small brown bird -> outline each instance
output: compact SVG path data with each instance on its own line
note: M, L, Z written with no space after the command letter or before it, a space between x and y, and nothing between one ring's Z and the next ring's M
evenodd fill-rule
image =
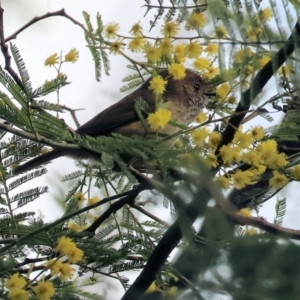
M146 135L145 129L139 118L135 108L136 99L141 98L146 102L150 109L150 113L155 111L155 94L148 88L151 78L144 82L139 88L116 103L98 114L89 121L77 129L76 133L82 135L88 135L93 137L102 136L108 136L112 133L119 133L125 136L137 135L142 136ZM212 95L208 91L207 83L198 75L190 70L186 70L186 75L184 79L180 80L174 80L170 75L166 69L158 74L167 82L166 89L162 96L165 107L171 111L172 120L182 124L187 125L193 121L195 117L205 106L208 100L207 96ZM86 150L68 150L54 149L27 162L15 169L15 174L19 174L37 167L52 160L61 156L72 156L78 158L91 158L95 159L95 153L93 155ZM179 130L179 128L168 124L160 133L172 134Z

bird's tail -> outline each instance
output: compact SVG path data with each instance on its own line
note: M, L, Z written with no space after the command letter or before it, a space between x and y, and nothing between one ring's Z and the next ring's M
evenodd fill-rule
M37 157L30 160L19 166L14 170L14 174L17 175L35 168L43 164L50 162L50 161L59 157L63 155L63 150L52 150L52 151L45 153Z

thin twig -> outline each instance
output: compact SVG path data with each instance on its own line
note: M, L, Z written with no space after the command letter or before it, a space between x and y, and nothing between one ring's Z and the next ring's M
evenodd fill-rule
M177 269L171 267L171 270L173 274L177 277L189 288L190 288L194 295L195 295L196 299L200 300L204 300L204 299L199 293L194 284L179 272L178 271Z
M131 193L125 197L122 198L114 203L99 217L86 229L85 228L84 232L90 232L94 233L97 229L110 215L114 213L120 209L125 205L131 203L129 202L133 202L136 197L137 197L139 193L145 189L144 185L138 185L138 186L131 190Z
M133 203L129 205L131 206L131 207L139 211L150 218L163 225L167 227L170 227L170 224L166 222L161 219L150 213L140 206Z
M5 68L19 86L24 90L25 88L21 80L15 71L12 69L11 64L11 56L10 56L8 51L8 47L6 44L6 42L4 36L4 27L3 16L4 10L1 5L1 0L0 2L0 44L1 50L5 60Z
M280 226L269 222L263 218L259 217L247 216L245 216L237 212L228 211L224 211L237 223L241 225L249 225L260 229L271 234L275 235L279 237L295 239L296 240L300 240L300 230L297 230Z
M10 133L12 133L21 137L44 144L50 146L54 148L65 150L70 149L74 150L76 149L80 149L80 147L74 144L69 144L59 143L47 138L43 137L40 138L42 139L37 139L35 135L12 127L4 124L5 123L0 123L0 129L1 129Z
M0 129L14 134L24 138L27 139L43 144L50 146L53 148L63 150L69 150L73 151L75 150L79 150L83 148L90 152L91 153L96 153L97 155L102 152L101 151L96 149L93 149L88 147L80 146L77 144L65 143L63 142L59 143L45 137L41 136L38 139L35 134L29 133L22 130L16 129L3 123L0 123Z
M75 264L84 269L86 269L92 271L94 273L96 273L109 277L120 281L121 280L119 277L112 275L108 273L103 272L96 269L88 266L89 265L83 265L79 263Z
M78 120L76 115L76 111L85 110L84 108L77 109L73 109L68 107L64 105L61 105L62 108L70 112L71 115L75 123L77 128L80 127L80 124Z
M249 121L255 117L256 117L259 112L259 110L263 108L266 105L274 102L283 98L283 97L290 96L294 93L298 92L300 90L298 89L294 89L294 90L275 95L266 101L261 105L256 108L251 114L244 118L243 122L241 123L243 124Z
M32 236L44 231L47 231L59 224L62 223L71 218L82 213L97 207L111 201L128 195L135 194L137 190L141 191L146 189L145 185L140 184L140 185L135 188L137 189L132 190L116 195L107 198L97 202L93 204L78 210L74 212L64 216L61 218L36 230L29 233L17 239L14 239L11 243L6 246L2 247L0 250L0 254L4 253L9 249L27 239Z
M149 9L155 8L162 9L184 9L182 8L191 9L195 9L205 7L207 7L207 4L196 5L188 6L164 6L150 5L146 5L148 4L141 6L143 7L147 7Z
M54 12L49 12L41 16L37 16L35 17L19 29L11 35L5 39L5 42L7 42L13 39L16 39L18 34L25 30L25 29L38 22L42 20L50 17L59 16L67 18L75 24L79 26L87 33L88 33L88 31L84 26L84 25L80 23L66 13L64 9L59 10Z

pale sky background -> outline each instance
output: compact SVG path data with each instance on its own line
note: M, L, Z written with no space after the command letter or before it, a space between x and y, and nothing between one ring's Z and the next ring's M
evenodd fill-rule
M80 51L80 59L74 64L64 64L62 71L68 75L68 81L72 83L61 90L60 95L61 104L74 108L84 108L86 109L77 113L78 120L82 124L108 106L125 96L118 91L123 84L120 80L130 73L126 67L127 63L123 58L110 55L111 77L103 75L100 83L95 81L94 66L90 52L87 48L82 29L63 17L52 17L35 24L20 34L12 43L17 45L29 71L33 87L38 87L47 79L53 79L56 75L54 69L44 66L44 60L53 53L61 53L66 54L70 49L75 48ZM1 0L4 10L5 30L5 37L10 35L34 17L65 8L66 12L78 21L84 24L82 13L83 9L91 15L91 20L95 25L95 18L97 11L101 14L104 24L112 21L119 22L122 34L127 35L133 24L139 21L146 30L149 24L149 17L144 18L145 8L141 8L145 1L137 0L43 0ZM49 221L59 217L62 213L53 198L63 193L67 193L68 189L63 190L64 184L60 183L60 176L75 168L72 159L56 159L48 168L48 174L39 180L39 185L49 185L51 193L26 206L26 210L41 210L45 216L45 220ZM299 193L299 183L294 183L281 192L279 197L287 196L287 214L284 221L284 226L299 229L299 206L297 200ZM262 215L272 220L274 213L274 200L265 204L261 211ZM113 298L107 297L112 300L119 299L123 294L123 290L115 289ZM75 127L73 122L68 113L61 115L70 126ZM160 203L156 211L158 215L168 214L168 210L163 209ZM260 120L265 126L270 126L270 124ZM54 93L54 97L46 99L56 101ZM155 31L151 34L156 35Z

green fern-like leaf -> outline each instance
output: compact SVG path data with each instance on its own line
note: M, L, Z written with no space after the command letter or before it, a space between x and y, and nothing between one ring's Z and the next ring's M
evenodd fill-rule
M145 264L145 261L143 260L139 261L136 261L125 263L114 265L110 268L109 272L111 273L115 273L127 271L137 269L143 268Z
M33 201L39 197L41 195L47 192L48 191L48 187L46 186L42 187L39 187L31 189L21 193L19 193L11 197L11 203L18 201L17 206L19 208L22 206L26 205L28 203Z
M95 236L95 238L101 241L108 237L116 228L114 225L109 225L104 228L101 228L101 230L99 230Z
M77 199L71 198L67 203L64 214L67 215L68 215L78 210L79 208L79 201Z
M54 300L81 300L83 299L78 296L73 294L72 293L71 295L69 291L66 295L66 293L60 293L60 289L58 289L57 288L56 293L52 298Z
M0 91L0 117L9 122L21 128L28 127L30 126L30 121L27 115L22 112L11 100L7 95ZM16 86L15 85L17 91L18 89L21 95L22 91ZM27 107L25 103L22 98L22 104L26 107ZM0 67L0 69L0 82L1 80L1 73L2 71ZM16 84L12 83L10 83L14 85ZM4 75L3 72L2 75ZM9 85L8 88L10 88Z
M28 97L19 85L15 83L15 82L1 67L0 69L0 82L10 93L19 103L24 109L28 108L28 103L31 99L32 98Z
M11 182L8 187L10 191L33 179L38 177L41 176L46 173L46 169L44 168L43 167L40 171L36 171L28 173L25 175Z
M32 118L32 123L34 127L35 131L48 138L55 140L67 139L71 139L71 137L70 133L63 120L61 120L44 111L45 110L37 109L33 109L31 110Z
M8 232L10 227L13 223L13 221L11 217L7 215L5 216L0 218L0 223L2 234L4 234L4 230L3 232L4 228L6 228ZM16 214L14 216L14 221L17 223L26 221L31 217L35 215L35 213L33 212L24 212L26 213L22 213Z
M132 175L128 168L127 164L125 164L123 160L118 156L120 155L114 154L113 156L116 163L121 170L125 177L126 176L130 182L134 183L136 182L136 178Z
M187 20L188 16L188 12L187 10L183 8L178 14L178 15L175 20L176 22L176 23L180 24Z
M85 174L84 173L82 170L78 170L78 171L73 172L69 174L65 175L64 176L62 180L63 181L65 181L77 179L80 177L81 177Z
M49 94L69 84L66 80L67 80L67 77L63 76L62 77L56 78L52 80L48 81L43 85L32 92L32 97L35 98L48 95Z
M145 119L145 116L148 116L149 112L150 114L150 109L148 105L142 98L138 98L137 100L136 98L135 109L140 120L146 133L148 132L148 125Z
M105 50L101 47L99 49L101 57L102 57L102 61L104 69L106 75L109 75L110 67L109 59L108 55ZM97 26L97 35L101 44L105 44L105 41L103 37L102 38L103 24L101 17L99 13L98 12L96 16Z
M164 9L160 8L159 8L156 15L155 13L154 16L154 20L150 20L150 27L149 31L151 31L157 24L158 20L162 17L164 13Z
M135 88L140 86L143 82L143 80L141 79L136 79L129 82L129 83L125 85L120 88L120 92L126 92L131 90Z
M122 82L126 82L134 80L140 78L140 74L138 73L133 74L129 75L122 79Z
M68 193L65 198L65 202L66 202L73 198L74 194L77 192L78 188L82 186L84 184L84 180L82 179L78 180L77 182Z
M101 57L102 57L102 61L104 68L105 74L108 75L109 75L110 67L109 57L106 51L102 48L99 49L100 53Z
M97 81L100 81L101 76L102 64L101 66L102 61L101 60L101 56L98 50L97 49L99 45L98 44L94 37L94 30L92 25L90 21L90 16L84 11L83 10L83 15L89 32L87 34L85 31L85 38L88 44L88 47L93 57L94 62L95 66L95 77Z
M90 21L90 15L85 11L82 12L82 13L87 26L89 32L92 33L94 30L92 25Z
M92 300L100 300L105 299L105 297L98 293L94 293L86 291L87 290L80 289L80 287L87 286L93 284L95 284L95 282L91 282L88 278L82 279L81 277L80 282L78 278L74 283L75 284L69 284L64 286L57 289L59 297L61 297L56 300L79 300L83 299Z
M35 142L29 141L31 140L25 140L23 139L17 142L11 142L8 149L4 151L3 158L4 159L12 155L15 156L14 161L18 163L30 157L30 158L34 156L35 156L41 152L41 145Z
M19 72L23 84L25 89L30 96L32 89L29 76L29 75L24 62L16 45L12 45L11 43L10 48L11 52Z
M277 199L275 207L275 213L274 224L281 225L282 225L283 219L286 213L286 198L282 198L284 199Z
M61 105L45 101L46 100L43 100L39 101L34 101L34 103L30 106L34 109L40 109L53 111L57 112L62 113L64 112L64 108Z
M266 112L264 111L259 111L258 114L263 118L269 122L271 122L269 123L273 122L274 119Z
M2 258L0 258L0 273L3 277L4 273L4 271L10 273L10 272L13 273L13 269L17 266L18 262L14 259L11 257L10 257L6 259Z
M176 9L174 8L170 8L172 9L169 9L167 13L166 13L164 17L164 21L165 23L171 21L172 21L172 20L176 14Z

